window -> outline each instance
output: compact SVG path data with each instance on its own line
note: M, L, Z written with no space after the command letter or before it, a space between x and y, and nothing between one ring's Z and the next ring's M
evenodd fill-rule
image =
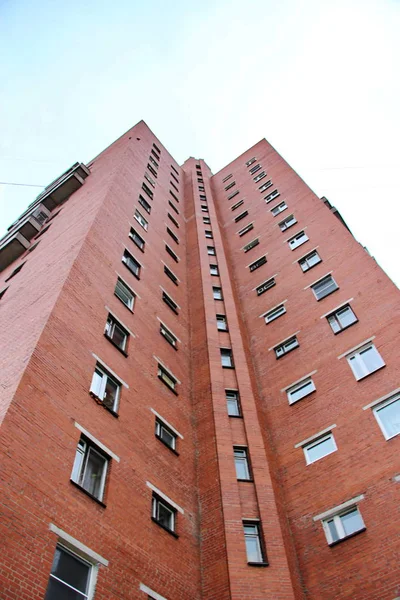
M168 212L168 217L174 225L178 228L179 228L179 225L175 218Z
M164 266L164 272L171 280L175 285L178 285L178 279L174 273L165 265Z
M315 296L318 301L329 295L338 289L338 286L332 276L328 275L316 283L311 286Z
M207 213L209 212L208 209L207 205L201 205L201 211Z
M234 368L232 350L230 349L226 349L222 348L220 349L221 357L221 361L222 367L227 368Z
M105 483L109 460L101 451L98 447L90 443L82 436L77 447L73 468L71 476L71 480L82 488L97 500L102 501L104 494Z
M248 167L255 162L256 162L256 158L254 158L250 159L250 160L246 162L246 166Z
M93 565L80 557L71 551L58 544L56 548L46 593L45 600L84 600L88 600L93 597L92 595L94 572Z
M0 291L0 299L3 298L3 297L8 289L8 287L6 287Z
M153 494L152 503L152 519L157 523L165 529L170 532L174 532L175 530L176 510L164 500L155 494Z
M207 199L205 194L199 194L200 201L205 202L207 202Z
M236 417L241 416L240 406L239 395L238 391L234 390L225 390L227 405L227 411L229 416L234 416Z
M174 188L177 193L179 193L179 189L178 188L174 183L173 181L170 181L170 185Z
M144 176L145 178L150 184L153 188L155 187L155 183L153 179L150 177L148 173L145 173Z
M373 412L384 435L385 439L389 439L399 434L400 432L400 394L396 394L384 402L375 407Z
M163 291L162 294L162 299L171 309L175 314L178 314L178 306L166 292Z
M245 541L247 557L248 564L262 564L266 565L267 563L264 562L264 556L263 549L261 543L261 534L260 527L259 523L255 522L244 521L243 524Z
M157 178L158 175L156 170L149 164L147 164L147 167L150 172Z
M304 231L301 231L288 241L289 246L292 251L309 240L308 236L305 233Z
M308 254L298 261L301 268L303 272L307 271L321 262L322 262L322 260L316 250L314 250Z
M97 364L93 375L90 390L90 394L102 402L105 407L114 412L118 410L121 387L120 383L115 379L101 366Z
M22 263L12 271L12 272L5 280L5 282L7 282L21 271L21 270L26 263L27 262L24 262Z
M261 257L254 262L249 265L249 268L250 272L253 272L267 262L266 256L262 256L264 257Z
M310 464L336 451L337 447L332 432L306 445L303 448L307 464Z
M231 200L235 197L240 193L239 190L235 190L234 192L229 195L227 199L230 200Z
M161 151L158 146L154 143L153 142L153 146L155 150L156 150L158 154L161 154Z
M274 278L272 278L257 286L257 289L256 287L257 296L261 295L268 290L276 285L276 282Z
M262 172L257 175L257 176L253 178L256 183L263 179L265 176L266 178L266 173L267 172L263 171Z
M152 190L143 182L142 184L142 188L148 196L152 199L153 199L154 194ZM140 196L139 199L139 201L141 204L140 200ZM148 212L150 212L149 210Z
M140 265L132 255L126 250L125 249L122 259L122 261L130 271L131 271L133 275L139 279L140 271Z
M265 191L271 187L273 185L271 180L266 181L263 185L259 187L259 189L261 193ZM271 201L273 199L272 197Z
M259 244L259 240L260 239L256 238L246 245L245 245L243 249L245 253L246 253Z
M167 328L162 322L160 325L160 332L163 337L169 342L169 344L175 348L177 348L177 339L171 331L167 329Z
M224 315L218 315L217 313L216 317L217 323L217 329L220 331L226 331L228 330L226 316Z
M381 368L386 364L373 344L369 344L369 345L346 357L356 379L359 380Z
M173 240L178 244L179 244L179 240L178 238L172 230L167 226L166 228L168 233Z
M140 205L146 210L146 212L150 214L151 210L151 207L149 203L140 195L139 194L139 199L138 201Z
M308 378L300 382L287 389L287 396L290 405L300 400L310 394L316 390L315 384L311 378Z
M205 192L205 190L204 186L199 185L198 188L199 191L204 192Z
M213 287L213 296L215 300L221 300L223 299L222 292L222 288L218 287Z
M172 165L171 166L172 170L177 174L175 175L179 175L179 173L177 169Z
M239 237L241 237L253 229L254 227L253 223L251 223L249 224L238 232Z
M299 344L296 336L293 336L284 342L280 344L276 347L274 348L276 356L277 359L295 349L295 348L299 347Z
M268 203L275 199L275 198L279 197L280 194L276 188L275 190L268 195L264 198L265 202ZM272 186L272 184L270 181L263 185L262 187L263 189L260 188L260 191L264 191L265 187L269 182Z
M215 256L216 254L215 247L211 246L207 246L207 251L208 255L210 255Z
M265 321L267 324L273 321L281 316L286 313L286 309L283 303L280 305L274 308L269 311L264 315Z
M112 315L109 315L107 319L105 330L105 336L116 346L126 354L126 350L128 341L129 334Z
M174 261L178 263L179 262L179 258L178 257L172 249L166 244L165 247L165 249L170 256L171 256Z
M358 321L356 316L350 306L351 305L346 305L337 310L333 313L327 316L327 320L333 331L336 334L342 331Z
M351 536L357 532L365 530L365 526L361 515L357 507L355 506L347 510L339 513L331 518L322 521L326 537L329 545L333 544L340 540Z
M279 226L282 232L286 230L292 226L297 223L297 221L293 214L289 216L284 219L284 220L279 223Z
M211 223L210 218L211 217L203 217L203 223L205 224L209 224Z
M231 174L227 175L222 181L224 183L229 180L229 179L233 177L233 175Z
M209 239L212 239L213 237L212 231L208 230L205 230L205 237Z
M175 433L169 428L159 419L156 418L155 425L155 434L157 438L161 440L164 444L170 448L175 451L176 447L177 437Z
M174 175L175 174L171 172L170 174L171 176L178 185L179 185L179 179Z
M141 214L138 210L136 210L134 216L135 220L141 225L141 227L147 231L148 229L148 223L147 221Z
M145 243L145 242L137 232L132 228L130 230L129 236L136 245L140 250L144 251Z
M233 211L235 210L242 205L243 205L244 201L243 199L239 201L233 205L232 204L231 210Z
M248 462L247 449L243 448L234 448L234 458L236 471L236 475L238 480L251 480L250 471Z
M225 190L226 191L227 191L232 188L232 187L236 185L236 183L237 182L233 181L224 188Z
M159 166L157 162L156 162L152 156L149 156L149 160L158 170L158 166ZM159 158L154 152L154 156L156 156L158 160ZM153 151L152 152L153 154Z
M169 206L174 210L176 214L179 214L179 211L177 207L175 207L175 205L170 201L168 201Z
M170 190L169 191L170 195L172 196L175 201L179 203L179 200L177 196Z
M236 223L243 219L244 218L249 214L247 210L246 210L235 217L234 222Z
M117 281L114 292L117 297L131 310L133 310L135 298L135 295L129 287L125 283L122 279L118 278Z
M216 265L210 265L210 274L216 276L220 275L219 274L218 266Z
M271 208L271 212L274 217L278 215L282 212L287 209L287 205L285 201L282 201L282 202L272 209Z
M261 168L260 164L258 164L256 165L249 170L250 174L254 175L257 171L261 169Z
M160 364L158 364L158 378L164 382L170 389L176 393L176 389L177 381L173 375L168 371Z

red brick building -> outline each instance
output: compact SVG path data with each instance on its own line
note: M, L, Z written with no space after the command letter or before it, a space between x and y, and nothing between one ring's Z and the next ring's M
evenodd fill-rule
M396 287L352 235L328 200L318 198L264 139L213 176L205 161L190 158L180 167L143 121L139 123L87 165L77 163L43 191L0 241L2 339L0 405L2 467L0 589L1 600L266 600L318 599L391 600L400 597L399 557L400 465L399 295Z

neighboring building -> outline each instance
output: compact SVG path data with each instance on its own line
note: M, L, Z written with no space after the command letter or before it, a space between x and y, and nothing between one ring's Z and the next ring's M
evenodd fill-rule
M400 595L399 563L400 463L399 294L392 282L349 232L336 209L313 192L264 139L213 176L205 161L189 158L181 168L142 121L87 165L78 163L42 192L0 242L2 343L0 409L2 459L0 591L1 600L266 600L393 600Z

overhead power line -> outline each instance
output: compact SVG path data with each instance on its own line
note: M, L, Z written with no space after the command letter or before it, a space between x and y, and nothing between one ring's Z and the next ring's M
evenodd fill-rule
M23 183L7 182L0 182L0 185L8 185L15 186L34 187L38 187L42 188L46 187L44 185L28 184Z

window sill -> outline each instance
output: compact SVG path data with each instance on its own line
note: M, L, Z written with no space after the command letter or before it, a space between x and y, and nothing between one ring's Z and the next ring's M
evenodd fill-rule
M356 377L356 379L357 381L361 381L365 379L375 373L381 370L387 366L385 364L380 367L379 367L373 371L357 379Z
M358 318L357 320L350 324L344 327L338 331L337 332L333 332L335 336L341 333L352 326L358 323Z
M265 567L269 566L269 563L267 562L247 562L248 566L261 567Z
M72 484L82 492L97 503L104 508L106 508L106 504L94 496L79 484L74 481L71 479L70 478L70 483Z
M179 456L179 453L173 448L166 443L161 437L156 434L155 433L155 437L164 445L172 452L177 456Z
M151 520L160 527L178 540L179 537L180 536L173 531L166 527L158 521L153 517L151 517Z
M89 391L89 395L95 400L97 404L101 405L104 409L111 413L114 417L119 418L119 414L112 409L105 405L102 399L95 395L93 392Z
M167 384L162 377L158 375L159 380L161 380L164 385L173 393L177 396L178 396L178 392Z
M365 531L366 531L366 527L363 527L363 528L351 534L333 542L329 543L328 545L331 547L335 546L342 542L346 541L351 538L352 538L361 533Z
M128 357L128 353L124 350L119 347L106 333L104 333L104 337L120 352L126 357Z

